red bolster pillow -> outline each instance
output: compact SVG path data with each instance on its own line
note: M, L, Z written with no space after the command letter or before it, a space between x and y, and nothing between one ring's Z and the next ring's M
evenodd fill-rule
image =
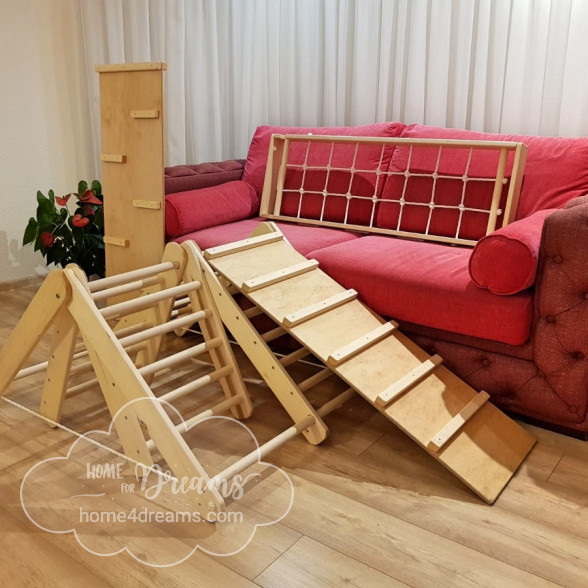
M253 216L257 212L259 205L254 187L245 182L239 180L211 187L170 194L166 195L165 216L165 229L167 237L178 237L199 230L240 220Z
M519 220L484 237L477 243L470 257L469 264L470 277L477 286L487 289L496 295L509 295L517 293L531 287L535 281L542 230L545 218L558 209L545 209L537 212L526 218Z

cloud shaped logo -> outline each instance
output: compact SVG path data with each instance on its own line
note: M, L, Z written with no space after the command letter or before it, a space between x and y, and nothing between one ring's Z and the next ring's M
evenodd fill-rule
M274 524L287 515L293 503L294 491L291 478L279 468L260 459L257 439L245 424L229 417L212 417L196 422L183 435L209 477L187 480L172 476L173 464L166 464L155 448L153 454L154 467L143 466L115 450L118 444L114 426L133 402L160 402L147 398L133 401L118 411L107 431L91 431L76 439L65 457L49 458L34 465L22 479L20 494L22 507L28 518L40 529L53 533L73 533L82 547L97 556L112 556L125 551L142 563L156 567L168 567L182 562L198 550L217 556L227 556L240 552L249 545L258 527ZM210 517L208 508L195 510L195 491L213 482L225 501L225 509ZM214 478L244 455L257 450L258 462L240 473L225 479ZM165 403L166 411L174 421L184 422L177 410Z

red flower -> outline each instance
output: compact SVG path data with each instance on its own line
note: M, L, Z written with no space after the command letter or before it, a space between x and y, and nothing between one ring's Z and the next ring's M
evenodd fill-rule
M76 227L82 228L83 227L87 225L90 221L90 219L84 217L83 218L81 214L76 214L72 219L72 224Z
M63 206L61 207L66 206L68 201L71 196L71 193L63 197L56 197L55 200L56 201L58 205Z
M55 237L52 233L48 232L43 232L40 237L42 243L44 247L48 248L52 247L55 241Z
M87 204L97 204L99 205L103 203L95 196L94 191L89 189L90 190L86 190L83 194L79 195L79 200Z

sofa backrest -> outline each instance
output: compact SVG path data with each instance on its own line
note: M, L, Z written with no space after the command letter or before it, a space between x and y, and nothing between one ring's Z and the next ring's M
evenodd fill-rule
M588 192L588 138L564 138L498 134L485 133L412 124L405 127L400 137L407 138L453 139L524 142L527 147L527 156L516 219L525 218L540 210L563 207L569 200Z
M272 134L329 135L343 136L386 137L398 137L407 125L397 122L386 122L359 126L341 127L297 127L275 126L258 126L250 145L242 179L252 185L261 199L270 144ZM319 148L308 155L307 166L322 165L328 160L329 154ZM344 163L354 156L351 150L340 150L337 156L340 163ZM290 153L291 157L301 162L305 160L306 152L302 151ZM366 165L374 159L374 154L366 152L364 164ZM389 164L392 153L388 152L385 164ZM291 182L296 183L297 178L293 177Z

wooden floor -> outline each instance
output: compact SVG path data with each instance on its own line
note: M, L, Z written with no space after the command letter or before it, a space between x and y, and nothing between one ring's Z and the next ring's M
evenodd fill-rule
M312 447L302 438L295 439L267 459L288 473L296 489L292 509L278 524L258 528L253 540L241 553L228 557L214 557L198 552L180 564L166 568L149 568L124 553L103 559L82 549L71 533L58 535L40 530L27 519L19 500L20 482L31 466L45 458L66 454L75 438L69 433L53 428L15 405L0 399L0 586L231 586L424 586L588 586L588 444L526 425L540 441L494 506L484 504L363 400L357 397L327 419L332 434L322 446ZM286 415L243 356L236 352L255 404L254 416L246 422L261 443L291 425ZM67 403L64 425L80 432L109 424L109 416L99 392L93 389ZM34 285L0 294L0 341L2 345L34 292ZM23 406L38 409L39 381L12 386L5 397ZM317 394L323 400L342 388L326 381ZM173 337L166 343L171 349L191 341ZM300 378L306 377L315 368L299 365ZM43 345L34 359L43 360Z

